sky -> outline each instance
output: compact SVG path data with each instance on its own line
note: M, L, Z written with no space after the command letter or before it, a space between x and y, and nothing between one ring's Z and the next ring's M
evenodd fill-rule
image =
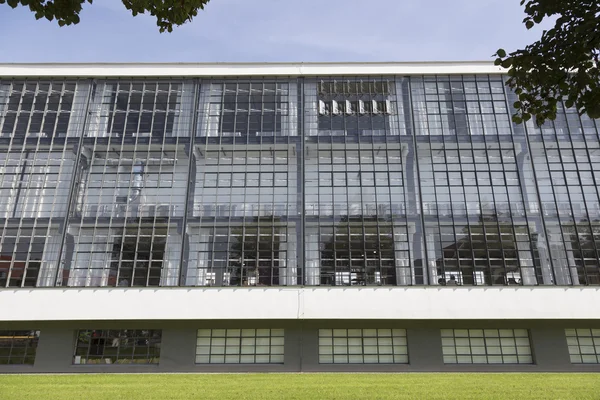
M212 0L194 20L174 29L172 33L160 33L153 17L146 15L132 17L119 0L95 0L93 5L86 4L80 16L81 22L76 26L58 27L55 21L35 20L33 13L23 7L12 9L5 4L0 4L0 62L199 62L388 61L421 61L490 60L497 49L514 50L534 41L540 36L540 30L527 31L522 23L524 12L518 0L236 0Z

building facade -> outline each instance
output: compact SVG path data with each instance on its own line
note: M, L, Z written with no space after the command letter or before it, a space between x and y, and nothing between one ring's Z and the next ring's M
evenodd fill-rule
M530 122L518 126L510 121L516 96L506 88L504 71L488 63L374 63L338 64L0 64L0 372L335 371L600 371L600 152L599 123L560 105L557 119L539 127Z

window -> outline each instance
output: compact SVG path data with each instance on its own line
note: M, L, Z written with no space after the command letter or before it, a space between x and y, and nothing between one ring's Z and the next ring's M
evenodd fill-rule
M47 276L58 255L57 243L58 245L60 238L57 230L44 227L32 228L7 228L2 231L2 239L0 243L0 287L34 287L40 285L44 286L43 282L38 282L39 278Z
M160 350L162 331L158 330L80 330L78 332L73 364L158 364L160 357Z
M33 365L34 363L37 347L40 335L40 331L0 331L0 365Z
M445 364L533 364L533 359L530 344L529 334L526 329L441 329L443 358Z
M203 364L228 363L235 364L282 364L284 360L284 329L201 329L198 330L196 354L196 364Z
M571 363L576 364L596 364L600 363L600 329L566 329L565 331Z
M190 118L192 112L183 112L184 107L191 107L192 93L183 82L159 81L142 81L136 82L118 81L116 82L102 82L94 85L90 119L87 136L138 137L189 136L189 122L183 120Z
M417 135L512 135L502 76L498 75L479 75L475 77L463 76L455 76L451 77L443 76L411 77L411 90L416 131Z
M408 363L408 356L406 330L402 329L319 329L319 364L381 364Z
M307 242L309 258L312 262L314 257L320 267L320 285L344 285L377 286L396 285L401 279L399 271L404 275L409 259L408 227L388 224L364 217L360 223L358 218L335 225L320 224L318 235L315 228L309 227ZM397 259L404 260L400 263L396 264Z
M297 205L296 196L298 176L295 155L287 146L271 144L262 149L254 149L250 145L247 150L240 150L241 145L232 150L210 146L197 146L193 215L205 217L262 217L295 215Z
M187 279L188 284L194 285L239 286L276 286L287 283L292 284L295 278L290 276L286 273L288 267L295 266L296 253L293 248L288 249L288 233L294 234L292 230L284 226L262 223L258 225L249 220L245 225L227 226L216 228L203 228L196 230L192 230L193 236L190 242L190 259L188 264Z
M174 221L183 217L186 202L187 178L189 160L182 146L176 144L152 146L146 150L140 150L126 143L116 143L109 148L99 145L83 146L80 161L76 172L77 178L70 215L86 222L69 224L66 238L64 270L61 284L71 286L170 286L177 285L183 239ZM100 142L104 139L84 139L88 142Z
M71 266L65 273L68 277L67 286L118 286L122 287L135 286L161 286L161 276L166 275L172 260L165 259L169 229L162 227L149 228L137 226L124 229L112 229L112 236L107 229L82 229L74 233L75 250ZM163 278L162 286L169 286L168 282ZM175 243L176 249L180 250L180 245Z
M316 104L307 103L307 108L316 110L318 117L318 135L327 136L374 136L399 135L396 107L395 82L386 78L365 77L360 79L349 79L321 80L314 86L309 84L308 87L316 89L317 95L313 93L306 93L306 101L316 101Z
M9 153L0 154L0 218L38 218L65 217L68 200L68 193L74 165L74 155L70 150L58 151L49 151L41 147L36 150L24 149L20 152L14 150Z
M55 82L15 81L6 85L0 84L0 113L6 106L4 118L0 118L1 137L41 137L45 138L60 137L67 137L75 95L79 90L75 82Z
M296 134L290 123L291 116L295 111L290 112L289 109L293 107L296 88L286 82L275 82L227 81L223 83L210 83L210 92L206 96L202 119L203 125L199 130L199 136L259 137L264 136L295 136Z

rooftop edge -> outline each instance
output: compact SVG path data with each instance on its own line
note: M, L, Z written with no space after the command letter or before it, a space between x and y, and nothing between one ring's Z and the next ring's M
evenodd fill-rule
M165 77L181 77L278 76L379 75L424 75L447 74L495 74L507 72L489 61L436 61L434 62L299 62L271 63L265 62L169 63L0 63L0 77Z

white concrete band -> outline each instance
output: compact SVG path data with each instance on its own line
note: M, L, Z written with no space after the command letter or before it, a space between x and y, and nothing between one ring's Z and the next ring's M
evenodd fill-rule
M62 288L8 289L0 291L0 321L130 320L186 320L207 319L228 320L241 319L260 320L264 319L319 320L323 319L442 320L459 319L463 320L538 319L600 319L600 288L530 287L440 288L432 287L324 288L284 288L277 288L84 288Z
M57 63L35 64L20 64L0 63L0 77L148 77L217 77L240 76L315 76L346 75L350 76L365 75L407 75L458 74L496 74L506 72L503 68L494 66L492 62L481 61L479 62L390 62L368 63L210 63L96 63L62 64Z

